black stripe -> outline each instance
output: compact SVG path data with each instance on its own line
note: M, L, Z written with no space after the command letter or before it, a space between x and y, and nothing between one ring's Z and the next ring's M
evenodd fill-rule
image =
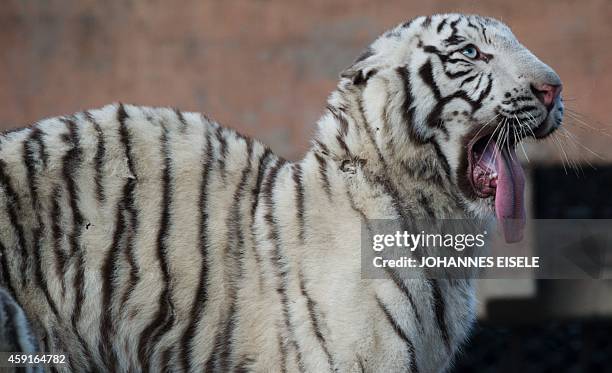
M414 20L414 18L404 22L401 26L401 28L409 28L412 23Z
M18 211L22 211L22 207L17 194L13 188L10 177L6 172L6 163L0 159L0 184L4 190L8 211L7 211L10 223L17 236L18 249L19 249L21 256L21 264L20 273L22 274L21 279L22 286L25 286L27 277L27 269L28 259L27 246L23 227L19 221L18 215Z
M251 212L251 218L254 222L255 215L259 201L259 197L262 185L264 175L268 165L268 163L272 154L271 150L267 147L259 159L258 168L258 172L255 187L252 192L253 200Z
M430 88L434 95L437 100L440 100L442 97L441 93L434 79L433 71L433 67L430 60L429 60L421 66L419 70L419 74L424 83L426 83Z
M432 141L432 144L437 155L438 160L440 161L447 177L448 178L450 178L451 173L451 169L447 159L441 149L439 144L435 141Z
M331 203L332 194L330 182L327 173L327 162L319 153L315 151L314 155L319 165L319 172L321 181L323 185L323 189L328 197L328 198Z
M75 365L76 367L75 361L76 357L72 354L67 354L68 356L67 361L68 359L68 364L67 371L70 372L75 372L81 370L80 368L79 370L75 369ZM66 344L63 340L60 340L58 351L66 351L68 350ZM82 371L86 371L88 370L84 370Z
M369 123L365 114L365 109L364 111L362 97L360 96L357 101L358 107L358 111L364 124L368 137L376 151L378 159L382 166L383 170L387 170L388 166L380 148L377 143L373 132L372 127Z
M344 152L347 156L351 157L351 153L347 145L344 140L340 134L339 133L336 137L338 143Z
M460 87L460 88L464 86L463 85L468 83L472 81L477 78L480 74L476 74L469 77L468 77L461 82Z
M126 228L123 232L125 233L125 253L126 259L130 267L128 281L120 301L120 313L124 312L130 297L133 293L140 278L134 243L135 237L139 226L138 213L134 203L136 198L135 193L136 184L138 177L136 172L131 150L132 146L129 132L126 124L127 114L121 105L119 112L119 118L121 141L123 145L130 175L127 182L125 191L123 208L124 212L124 220L127 224Z
M77 124L71 119L62 119L68 130L68 136L64 137L67 144L72 146L66 153L63 158L63 167L62 171L65 182L72 213L72 229L68 237L72 253L75 258L75 274L73 278L73 289L75 289L75 298L71 320L72 328L79 341L84 358L82 361L89 371L88 363L92 361L87 345L78 329L78 324L82 315L82 306L85 301L85 282L84 278L85 264L84 253L81 247L80 238L83 227L83 217L79 207L79 190L77 185L76 174L80 166L81 162L82 151L80 145Z
M323 143L320 141L315 139L314 142L316 146L320 148L322 154L326 156L329 156L330 154L328 147Z
M444 180L442 176L442 172L438 169L439 167L435 163L437 162L426 162L414 165L410 165L404 161L401 161L400 163L403 169L410 178L414 178L425 181L434 185L445 187ZM431 142L435 152L435 138Z
M2 281L2 285L6 287L14 299L16 296L16 292L11 279L11 274L10 267L7 260L7 251L5 246L0 241L0 263L2 271L1 275Z
M92 123L97 134L97 139L96 152L94 160L94 167L95 171L94 180L96 187L96 196L97 200L100 204L104 203L105 199L105 192L103 182L102 180L103 176L103 171L104 159L106 152L106 143L103 131L91 113L85 111L85 117Z
M449 334L445 319L445 305L441 290L437 280L435 279L429 279L428 281L431 287L432 291L434 313L437 325L441 333L443 341L445 345L449 352L452 351L450 341Z
M131 148L130 135L126 123L127 118L128 120L128 115L123 104L119 104L117 112L117 120L119 124L119 130L120 140L123 146L127 161L128 168L131 174L136 178L135 168L134 161L131 155Z
M469 67L474 66L474 63L466 59L462 58L452 58L448 57L450 58L446 58L445 62L448 64L460 64L461 66L465 66Z
M251 357L242 357L239 361L234 370L234 373L248 373L252 371L251 367L255 362L255 360Z
M312 327L316 337L320 344L322 349L326 356L330 367L330 371L335 371L335 365L332 357L327 346L327 343L322 333L316 313L317 305L310 295L307 290L302 271L298 271L300 289L302 296L306 298L307 306L308 311Z
M59 351L63 352L64 351L69 351L66 346L64 340L60 339L54 329L50 329L50 333L51 335L49 339L52 339L53 345L53 349L49 349L49 352ZM67 360L68 366L66 367L66 371L71 372L75 372L74 363L74 358L71 354L67 354Z
M75 255L78 249L77 234L81 225L83 225L83 217L78 205L79 201L78 196L78 191L75 172L76 174L81 158L81 149L79 145L79 140L77 132L77 124L71 119L62 119L68 130L68 134L63 136L64 140L70 148L62 158L62 175L66 184L66 190L68 194L68 202L72 215L73 224L71 232L69 236L70 248L70 256Z
M39 156L42 161L43 167L46 168L48 163L48 154L46 150L46 148L47 148L42 135L42 131L39 128L37 124L33 129L33 131L35 131L39 133L40 134L31 139L35 141L38 143L38 148Z
M427 28L431 25L432 21L432 17L430 16L426 16L421 25L421 27L426 28Z
M209 247L208 236L208 223L209 219L208 208L208 188L211 165L213 158L213 150L210 137L210 133L205 129L205 142L203 152L203 158L201 175L200 192L198 204L200 213L199 220L199 249L201 256L200 272L197 290L194 295L190 316L189 323L181 339L181 364L184 371L188 372L190 369L191 356L193 347L193 342L197 333L199 323L203 316L208 296L208 251Z
M458 31L457 24L461 21L462 17L463 16L459 16L456 20L451 22L450 24L451 30L452 28L452 33L453 35L457 33L458 33Z
M26 169L26 175L32 206L36 219L36 224L32 231L33 241L33 255L35 263L35 279L42 291L53 313L57 316L58 312L57 306L50 293L47 282L47 278L44 274L43 265L41 256L42 250L42 234L45 230L44 225L41 215L42 207L40 203L38 192L38 187L36 171L36 165L37 161L35 156L34 151L31 147L32 142L38 142L40 151L40 145L42 142L42 132L38 127L34 127L28 139L23 144L23 159Z
M372 178L372 181L382 187L387 194L392 198L393 207L394 207L401 220L402 228L404 230L411 231L414 219L409 209L404 208L401 197L399 192L393 184L391 180L386 178L382 176L376 176Z
M482 102L490 93L492 89L492 82L493 82L491 73L489 73L487 77L489 81L489 82L487 86L483 92L480 95L476 102L477 104L478 102L478 107L480 107Z
M451 35L443 41L446 46L456 46L465 42L466 38L458 35L454 33Z
M137 260L135 243L135 239L139 226L138 210L135 205L135 192L137 176L131 150L132 146L129 132L125 120L128 114L124 112L123 121L120 122L121 128L121 140L124 145L125 156L128 161L128 170L131 176L128 180L129 188L124 196L125 200L123 208L125 212L124 220L128 223L125 232L125 256L130 268L126 286L120 301L120 313L124 313L129 299L135 290L140 277L140 271Z
M348 120L334 107L328 104L326 107L327 109L332 115L340 126L340 132L343 136L347 134L349 125Z
M261 195L262 185L264 178L265 172L267 169L272 153L269 148L266 148L259 159L258 166L258 170L256 182L251 194L252 194L251 220L251 224L250 226L253 237L253 243L258 241L255 236L255 231L254 226L257 209ZM254 256L258 270L258 278L260 289L264 288L261 256L258 251L257 245L255 243L252 247Z
M478 32L480 31L478 27L472 23L470 19L468 17L468 21L467 23L468 27L470 27L474 29Z
M219 156L217 160L218 161L221 174L222 177L225 181L226 173L226 167L225 160L228 152L227 147L227 141L224 136L222 127L217 127L216 133L216 137L219 143Z
M386 272L387 272L399 290L405 295L409 302L415 316L417 323L422 330L423 326L422 319L410 290L407 286L404 279L401 278L397 272L394 268L385 267Z
M371 235L373 230L373 229L364 211L357 206L353 197L348 189L345 189L347 198L352 209L353 210L359 215L362 222L366 227L366 228Z
M82 151L80 145L77 124L71 119L61 119L68 129L68 135L64 137L65 141L70 148L63 157L62 173L66 187L70 207L72 214L72 228L68 236L69 244L71 248L69 256L76 257L76 273L73 279L73 288L76 289L75 300L71 320L75 332L78 336L77 324L81 316L82 306L85 294L84 285L84 254L81 249L79 240L83 224L83 217L78 205L79 201L78 195L79 191L76 180L78 168L80 167Z
M126 122L128 116L123 105L121 104L117 108L118 133L127 161L128 169L130 173L122 189L122 197L117 206L113 239L101 269L102 275L102 300L100 330L100 337L99 350L102 357L102 361L106 363L118 363L116 352L112 346L115 334L116 326L112 317L112 303L116 287L116 277L124 236L129 233L126 221L126 208L132 204L132 198L136 184L136 177L131 151L130 137ZM105 369L109 370L108 365Z
M408 336L393 317L390 312L378 296L376 298L378 305L384 313L387 320L390 324L394 330L397 335L405 342L410 358L409 370L411 373L415 373L419 372L417 365L416 358L416 353L415 348L413 343Z
M443 18L441 22L438 24L437 29L437 33L439 33L441 32L443 28L446 24L448 20L447 18Z
M273 254L270 258L278 279L277 289L280 299L283 317L284 325L287 331L289 340L296 351L299 369L303 372L303 364L299 347L293 336L293 328L290 321L289 308L289 301L287 293L288 278L287 270L284 266L282 249L281 245L279 228L274 217L274 187L279 170L284 166L285 161L279 161L269 173L267 182L264 188L264 194L266 201L268 211L264 217L269 226L269 233L268 238L272 243L274 247ZM286 369L287 350L286 345L281 351L281 358L285 367L280 367ZM284 341L281 336L281 344L284 345Z
M241 222L242 213L240 204L252 169L253 143L251 139L246 139L247 150L247 162L241 173L241 178L237 186L233 196L233 201L227 223L229 228L228 235L228 245L226 248L226 255L229 255L229 261L225 265L231 268L235 268L237 275L224 280L230 285L228 297L231 302L229 311L218 346L222 349L219 355L219 367L222 372L231 371L231 362L233 342L233 336L236 325L237 297L237 291L241 284L243 273L244 240L243 229Z
M304 187L302 183L302 169L299 163L293 163L293 172L292 174L295 185L295 192L296 214L297 219L298 223L298 237L301 244L304 244L305 234L305 220L304 213L305 215L304 202Z
M416 125L414 118L415 107L413 107L414 97L413 99L410 77L410 73L405 65L397 68L397 72L401 79L402 79L404 92L404 99L402 103L402 114L410 139L417 144L423 144L427 141L417 132Z
M57 185L52 188L50 220L52 224L53 251L55 256L55 263L56 273L61 282L62 296L64 299L66 290L65 279L65 274L67 270L68 255L64 252L62 244L63 233L62 224L61 199L61 188Z
M159 341L163 335L169 331L174 323L175 319L174 312L174 305L172 300L170 266L167 256L168 252L168 243L167 241L171 223L171 210L173 190L172 179L172 155L170 154L167 130L164 125L160 139L161 145L161 150L164 163L161 181L162 191L162 209L159 228L157 238L157 247L156 254L162 275L162 288L159 298L159 307L153 319L141 333L138 347L139 355L139 360L143 369L150 369L149 364L149 359L154 347Z
M82 315L82 307L85 301L85 262L83 253L79 252L76 259L76 273L73 280L73 286L76 290L75 298L75 302L71 319L72 326L80 344L82 353L85 358L80 360L87 366L87 370L89 370L89 363L93 361L89 351L89 347L78 329L78 324Z
M174 111L179 121L182 124L181 131L185 132L184 131L187 129L188 125L188 124L184 117L182 112L178 109L175 108Z
M468 70L461 71L455 72L450 72L445 70L445 75L451 79L455 79L469 74L474 70L470 69Z
M420 192L418 199L420 206L422 206L426 213L430 219L435 219L435 213L431 205L429 198L422 193L424 192Z
M224 372L230 372L230 363L229 359L231 355L231 337L235 328L235 324L236 306L235 299L232 299L225 322L220 324L215 338L214 347L205 365L205 372L212 372L217 371Z
M353 65L354 65L374 55L374 50L373 52L372 48L368 47L361 53L353 63Z
M173 372L174 370L173 371L171 364L172 352L172 347L167 347L161 354L160 363L162 373L163 372Z
M365 373L365 368L364 364L363 359L360 355L359 357L358 355L357 360L359 367L361 373Z
M281 373L286 373L287 371L286 365L287 365L286 361L287 357L287 347L283 338L280 331L280 326L277 326L279 330L278 331L277 336L279 348L280 362L280 369Z
M482 36L486 43L491 44L491 42L489 38L487 37L486 32L486 28L485 26L481 24L482 29L481 30Z
M476 93L480 87L480 85L482 81L483 75L484 77L484 72L481 72L478 74L479 78L476 84L474 89L474 93Z

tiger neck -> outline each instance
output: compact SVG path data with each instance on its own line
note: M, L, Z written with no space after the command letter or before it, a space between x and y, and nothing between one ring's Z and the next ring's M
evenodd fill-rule
M331 95L325 112L318 122L318 130L313 142L313 151L331 160L342 171L345 165L361 168L368 179L381 181L393 187L405 206L420 202L424 195L444 208L435 211L436 218L460 218L466 216L453 181L450 168L435 142L416 142L396 132L393 128L408 128L405 123L391 123L388 118L374 118L366 111L360 94L348 95L346 90L339 89Z

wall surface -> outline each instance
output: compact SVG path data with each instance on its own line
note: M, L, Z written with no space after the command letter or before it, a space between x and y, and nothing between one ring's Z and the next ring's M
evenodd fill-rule
M173 106L192 111L203 111L221 123L263 140L284 156L297 159L306 149L317 119L322 113L327 95L334 88L338 74L378 35L391 26L417 15L454 11L477 13L500 18L512 27L518 38L541 58L555 68L564 80L568 106L587 115L589 124L600 129L579 130L585 126L568 119L567 127L576 133L580 142L612 161L612 153L607 146L612 137L608 112L611 102L609 91L612 84L612 2L607 0L473 1L448 0L430 1L391 1L383 2L338 0L282 1L247 0L239 1L148 1L4 0L0 9L0 128L24 126L43 117L66 114L116 101L139 104ZM562 153L552 142L545 147L531 148L534 160L558 161ZM598 159L578 144L573 151L568 144L565 148L571 158Z

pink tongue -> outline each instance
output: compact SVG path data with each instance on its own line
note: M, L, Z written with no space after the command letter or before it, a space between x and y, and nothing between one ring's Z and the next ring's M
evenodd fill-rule
M512 147L500 149L494 144L495 150L498 155L496 158L496 168L498 175L495 197L495 209L498 225L503 232L506 242L511 243L520 241L523 236L523 229L525 225L524 190L524 174L515 151Z

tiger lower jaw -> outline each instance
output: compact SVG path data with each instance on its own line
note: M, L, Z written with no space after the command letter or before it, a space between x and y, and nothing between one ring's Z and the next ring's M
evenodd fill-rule
M468 173L467 177L476 198L485 199L491 204L497 220L498 226L506 241L510 243L517 242L522 239L525 222L524 191L524 173L517 156L515 149L516 144L509 144L498 139L489 134L475 138L468 143Z
M556 131L560 127L562 123L564 107L560 100L557 104L546 117L540 125L533 129L533 136L538 140L544 139Z

